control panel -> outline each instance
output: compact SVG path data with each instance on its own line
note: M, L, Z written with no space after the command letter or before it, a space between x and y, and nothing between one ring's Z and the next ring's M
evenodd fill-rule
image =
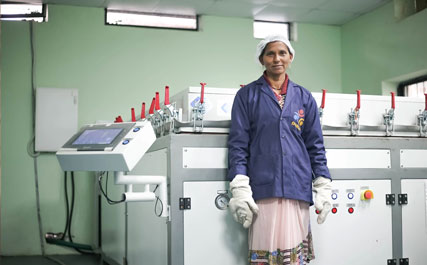
M131 171L141 158L154 142L156 138L155 134L150 122L144 121L139 122L125 123L92 124L82 127L79 132L72 136L56 154L56 155L63 171Z
M310 207L311 221L311 228L313 236L315 258L310 264L318 265L325 264L342 264L351 265L374 264L381 264L392 256L392 241L391 206L386 204L385 200L386 194L390 194L391 184L390 180L333 180L331 184L332 188L331 192L332 208L324 223L320 225L316 223L317 215L314 207ZM343 237L347 238L343 243ZM362 257L359 253L365 253ZM358 248L358 252L353 250Z

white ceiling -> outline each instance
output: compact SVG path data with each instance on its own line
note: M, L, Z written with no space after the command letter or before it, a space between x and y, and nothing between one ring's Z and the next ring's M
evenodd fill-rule
M24 2L70 5L107 8L121 10L173 14L226 16L250 18L257 20L261 20L285 22L296 22L335 25L342 25L391 1L392 0L17 0Z

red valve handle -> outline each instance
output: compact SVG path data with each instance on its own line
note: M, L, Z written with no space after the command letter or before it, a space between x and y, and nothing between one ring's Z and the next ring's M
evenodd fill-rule
M119 115L120 116L116 117L116 122L118 123L123 122L122 117Z
M146 118L145 113L145 102L142 103L141 114L141 120Z
M169 105L170 104L169 97L169 86L165 86L165 99L164 103L165 105Z
M320 108L324 109L325 105L325 103L326 91L328 90L322 89L322 100Z
M153 97L151 105L150 104L149 114L154 114L155 99L154 97Z
M395 109L395 93L393 92L391 92L391 108L394 109Z
M204 90L206 83L201 82L200 84L201 86L201 92L200 103L204 103Z
M131 112L132 122L136 122L135 111L135 109L133 108L131 108Z
M427 112L427 93L423 95L425 95L425 109Z
M357 103L356 110L357 112L360 108L360 95L361 91L359 90L357 90Z
M156 92L155 99L155 109L156 111L160 110L159 99L159 92Z
M242 84L241 83L240 88L242 88L246 85Z

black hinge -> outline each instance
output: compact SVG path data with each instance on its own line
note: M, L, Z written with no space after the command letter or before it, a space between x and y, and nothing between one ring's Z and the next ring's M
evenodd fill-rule
M386 205L395 205L395 194L386 194Z
M399 265L409 265L409 258L400 258L399 261Z
M398 194L398 201L399 205L404 205L408 204L408 201L407 194Z
M397 260L395 259L388 259L387 261L387 265L397 265Z
M191 209L191 198L179 198L179 209L182 210L187 210Z

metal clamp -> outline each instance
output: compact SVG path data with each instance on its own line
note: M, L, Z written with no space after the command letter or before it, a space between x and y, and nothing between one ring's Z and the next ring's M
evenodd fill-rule
M178 119L178 113L176 110L176 108L175 103L171 103L173 104L165 105L163 108L163 132L165 135L173 131L174 127L174 121Z
M383 115L384 120L384 124L386 127L386 136L390 136L393 134L394 130L394 110L393 108L385 111L387 112L384 114Z
M206 109L205 110L204 91L206 85L207 84L202 82L200 83L201 87L200 100L197 102L192 110L192 114L193 130L194 132L199 133L203 131L203 120Z
M360 95L361 91L359 90L357 90L357 104L354 110L352 108L351 111L349 114L349 122L351 135L356 135L359 133L360 127Z
M351 113L350 111L348 118L349 116L349 122L351 135L356 135L359 133L360 127L359 121L360 115L360 110L356 109L351 109Z
M424 110L422 113L420 110L420 114L417 116L418 120L418 124L420 132L420 136L425 137L427 136L427 110Z
M205 106L204 103L202 103L198 102L192 110L192 114L193 130L194 132L198 132L198 133L203 131L203 123L205 110Z
M393 92L391 92L391 107L388 111L386 110L384 115L383 113L384 122L385 127L386 125L386 136L390 136L393 134L394 130L394 120L395 102L395 93Z

